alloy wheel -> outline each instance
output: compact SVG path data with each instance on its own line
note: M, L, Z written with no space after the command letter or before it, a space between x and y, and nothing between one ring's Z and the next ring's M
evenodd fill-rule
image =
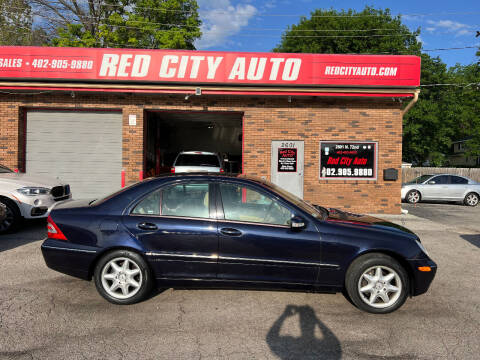
M101 280L104 290L111 296L117 299L127 299L132 297L140 290L143 281L142 272L138 264L132 260L125 257L119 257L111 260L103 267L101 274Z
M419 202L420 198L420 193L419 195L418 191L413 191L408 194L408 201L411 203L415 203Z
M358 283L358 292L362 301L371 306L378 309L389 307L395 304L401 295L402 287L402 283L400 277L397 272L390 268L385 266L374 266L367 269L360 277Z
M466 198L466 203L470 206L475 206L477 205L479 200L477 195L475 194L468 194Z

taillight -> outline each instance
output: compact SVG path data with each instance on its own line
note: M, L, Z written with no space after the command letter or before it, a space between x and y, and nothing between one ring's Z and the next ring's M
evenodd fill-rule
M223 168L220 168L220 173L224 173L225 172Z
M48 216L47 219L47 234L48 238L67 241L67 239L65 236L55 223L51 217L52 216Z
M175 173L175 167L171 167L170 171L171 173Z

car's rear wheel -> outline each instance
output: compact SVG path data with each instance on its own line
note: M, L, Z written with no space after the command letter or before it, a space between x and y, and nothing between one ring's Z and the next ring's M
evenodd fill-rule
M408 192L406 196L407 201L412 204L418 203L421 199L421 195L420 195L419 191L415 190L412 190Z
M469 193L465 196L464 203L465 205L470 206L477 206L479 202L479 195L475 193Z
M145 298L151 289L152 283L151 274L148 266L144 259L138 254L134 252L126 250L117 250L104 255L98 262L94 271L94 278L96 287L99 293L107 300L115 304L132 304L140 301Z
M409 283L408 275L403 267L393 257L378 253L372 253L360 257L353 262L347 271L345 284L348 295L354 304L359 308L367 312L381 314L393 312L403 305L408 295Z
M21 223L22 217L18 208L13 201L6 198L1 198L0 200L5 206L5 218L0 221L0 233L6 233L15 231Z

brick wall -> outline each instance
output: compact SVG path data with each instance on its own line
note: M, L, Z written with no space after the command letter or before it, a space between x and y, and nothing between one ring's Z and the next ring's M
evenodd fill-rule
M126 171L126 181L130 183L138 180L139 172L143 170L143 159L144 115L149 109L211 111L239 111L244 113L244 170L247 174L270 177L270 156L271 140L305 140L304 198L312 202L353 211L373 213L399 213L401 181L383 182L383 168L395 168L401 171L402 135L402 117L399 104L389 99L320 98L304 99L293 99L290 104L286 98L273 98L193 96L188 100L179 95L85 94L56 93L35 95L0 95L0 163L10 167L22 169L24 161L24 136L23 113L29 108L88 109L121 109L123 113L123 166ZM319 180L319 140L339 140L378 141L378 181ZM128 118L130 114L138 116L136 126L128 126Z

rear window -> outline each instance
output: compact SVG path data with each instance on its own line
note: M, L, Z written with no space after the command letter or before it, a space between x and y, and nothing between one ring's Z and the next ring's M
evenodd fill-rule
M468 180L464 178L457 176L451 176L451 183L454 184L468 184Z
M213 155L191 154L182 154L178 156L174 166L199 166L216 167L220 167L219 161L217 156Z

